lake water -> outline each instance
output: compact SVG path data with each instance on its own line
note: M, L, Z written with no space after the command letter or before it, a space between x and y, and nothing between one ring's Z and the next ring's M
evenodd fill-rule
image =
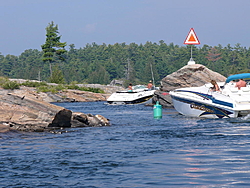
M153 108L142 105L131 105L121 106L107 105L102 102L91 102L89 103L61 103L57 104L74 111L102 115L110 120L112 125L107 127L70 128L62 130L56 134L50 133L34 133L16 132L0 133L1 152L0 169L0 187L64 187L117 188L134 187L138 188L173 187L250 187L250 119L210 119L190 118L180 115L173 109L163 109L163 119L153 119Z

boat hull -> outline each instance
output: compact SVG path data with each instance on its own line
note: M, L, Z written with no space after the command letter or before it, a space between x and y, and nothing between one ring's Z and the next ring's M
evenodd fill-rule
M155 90L145 90L147 91L131 92L118 92L114 93L107 99L107 103L110 104L115 104L119 105L126 104L137 104L150 102L152 98L154 95Z
M170 92L173 104L175 108L179 113L187 116L196 117L221 118L232 118L247 116L250 114L250 80L246 86L240 88L236 87L236 83L230 81L237 79L250 78L250 73L244 73L242 74L233 75L228 77L225 83L218 83L219 89L215 91L213 89L214 85L208 83L202 86L198 87L194 87L180 88Z
M185 99L180 97L178 97L171 95L172 101L175 108L180 114L191 117L195 117L214 118L224 118L235 117L237 116L237 112L233 111L232 109L215 106L208 103L203 102L199 101Z

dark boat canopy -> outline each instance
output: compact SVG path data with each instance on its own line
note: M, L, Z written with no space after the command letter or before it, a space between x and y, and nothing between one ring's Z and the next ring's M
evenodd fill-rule
M243 74L238 74L229 76L226 80L226 83L229 83L230 81L239 79L250 78L250 73L241 73Z

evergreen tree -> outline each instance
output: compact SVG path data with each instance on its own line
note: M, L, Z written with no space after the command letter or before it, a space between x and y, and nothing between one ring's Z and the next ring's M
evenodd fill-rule
M51 83L64 84L65 84L65 80L64 78L61 69L60 71L58 66L55 66L53 69L52 75L51 76L49 80Z
M1 71L0 75L3 76L11 77L13 73L13 71L12 70L17 67L17 65L18 57L14 56L15 55L11 55L7 54L5 58L3 58L0 66L0 73Z
M69 51L66 53L65 47L67 43L61 43L58 34L58 26L51 22L46 29L47 33L46 43L42 47L43 51L33 50L26 50L19 56L8 55L4 56L0 54L0 76L7 76L11 78L33 79L46 80L50 77L54 83L59 81L59 77L64 78L67 83L75 81L82 83L91 83L106 84L115 79L124 79L125 85L131 82L133 85L138 84L145 84L152 79L151 74L153 72L156 85L166 76L186 65L190 58L190 46L179 46L172 43L167 44L162 40L157 43L148 42L138 45L134 43L129 44L121 43L99 45L95 43L89 44L82 48L76 49L74 44L69 45ZM225 76L236 73L243 72L248 72L250 68L250 48L241 47L239 43L233 47L228 44L225 48L220 45L214 47L207 45L200 47L193 46L193 53L194 59L197 64L202 64L215 71ZM59 66L56 71L56 67L52 69L51 64ZM56 72L53 74L52 70Z
M49 62L50 66L50 76L52 76L52 67L51 63L54 61L56 57L60 59L60 60L64 60L63 54L67 51L64 49L66 45L66 42L60 42L61 36L57 35L59 34L58 29L58 25L55 25L53 21L46 27L46 40L45 44L41 45L43 52L44 52L43 57L43 61L48 62Z

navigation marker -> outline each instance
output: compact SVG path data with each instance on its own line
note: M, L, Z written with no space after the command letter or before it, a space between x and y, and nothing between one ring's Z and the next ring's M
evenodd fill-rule
M185 42L184 40L184 44L186 44L189 45L187 44L194 45L199 45L200 43L196 34L195 33L194 29L192 28L191 28L188 35L187 36Z
M200 44L200 43L196 34L193 28L191 28L184 42L184 44L191 45L191 57L188 63L188 65L195 64L195 62L192 57L192 45L196 45Z

